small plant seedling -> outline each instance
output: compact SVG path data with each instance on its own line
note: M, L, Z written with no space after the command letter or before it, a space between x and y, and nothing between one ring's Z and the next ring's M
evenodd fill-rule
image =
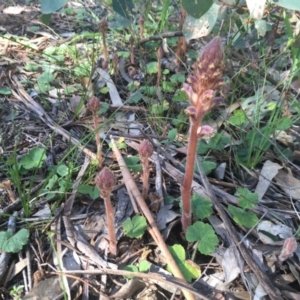
M10 293L10 294L13 298L13 300L20 300L23 298L20 295L22 294L24 287L24 285L20 285L18 286L13 286L13 288L11 289L9 293Z
M13 253L18 253L28 241L29 237L29 232L27 229L23 228L18 231L18 232L14 234L12 230L10 230L10 229L6 231L0 232L0 249L2 252Z
M192 225L187 227L186 236L187 241L190 242L198 242L198 249L200 253L207 255L213 253L219 241L211 225L203 223L204 222L198 221Z
M257 204L259 200L258 195L257 193L253 193L248 190L249 189L243 188L238 188L235 194L239 199L238 202L241 207L241 208L230 205L228 207L229 212L233 215L233 220L238 224L244 226L248 228L252 228L258 222L258 218L255 213L246 209L250 208L254 208Z
M123 223L123 229L125 234L131 238L139 238L143 236L147 227L147 223L145 217L141 216L135 216L131 219L125 220Z
M185 279L189 282L190 282L194 279L198 278L201 274L201 271L199 267L195 267L197 266L192 262L188 260L186 260L186 254L185 250L181 245L177 244L174 245L170 247L169 248L169 249L176 262L182 273ZM170 268L167 265L167 270L172 273Z

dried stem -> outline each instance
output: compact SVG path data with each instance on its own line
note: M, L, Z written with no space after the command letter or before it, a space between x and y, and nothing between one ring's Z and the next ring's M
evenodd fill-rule
M106 32L108 27L108 23L106 19L107 18L103 18L100 22L99 29L101 33L102 37L103 47L103 54L104 60L102 68L107 69L108 65L108 52L106 42Z
M133 66L135 64L134 51L134 39L132 35L131 36L129 40L130 44L130 61Z

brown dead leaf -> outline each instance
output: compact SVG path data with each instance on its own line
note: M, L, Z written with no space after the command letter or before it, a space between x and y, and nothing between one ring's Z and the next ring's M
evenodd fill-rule
M292 175L282 170L279 170L278 174L274 177L275 180L280 187L286 194L294 199L299 200L300 200L300 180L297 179Z

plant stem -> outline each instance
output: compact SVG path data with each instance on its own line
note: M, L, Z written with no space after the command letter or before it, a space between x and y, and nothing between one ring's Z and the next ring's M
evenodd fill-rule
M143 185L143 189L142 194L145 201L148 195L149 187L149 162L148 158L143 158L142 161L142 170L143 174L142 177Z
M188 140L187 156L186 161L186 166L184 178L181 186L182 200L182 221L183 231L186 233L187 227L191 225L191 189L194 172L194 167L198 140L197 133L198 128L200 123L200 119L199 122L191 122Z
M98 130L98 123L97 112L95 111L93 111L93 115L94 127L96 132L95 133L95 138L97 149L97 158L99 162L99 166L101 166L102 162L102 151L100 138Z
M117 254L117 245L115 232L114 223L114 212L113 208L111 204L110 196L105 196L104 199L105 207L107 218L107 225L109 237L109 243L110 253L114 256L118 255Z

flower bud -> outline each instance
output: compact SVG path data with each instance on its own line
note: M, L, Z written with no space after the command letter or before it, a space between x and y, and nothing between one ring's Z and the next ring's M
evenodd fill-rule
M109 168L105 167L95 176L95 183L99 189L103 197L109 196L112 191L114 188L115 187L116 181L115 177L113 173Z
M96 112L100 109L101 105L99 98L98 98L94 96L90 98L88 102L87 107L90 111L95 112Z
M105 17L100 21L99 28L100 32L103 33L107 31L108 25L107 19Z
M207 125L204 125L198 128L197 137L200 138L208 138L214 135L214 130L211 126Z
M153 148L152 143L148 140L143 140L141 144L140 144L138 149L139 155L143 158L148 158L152 156L153 152Z
M162 59L164 54L163 48L161 47L159 47L157 51L157 55L158 59Z
M144 19L142 15L139 19L139 25L142 26L144 25Z

